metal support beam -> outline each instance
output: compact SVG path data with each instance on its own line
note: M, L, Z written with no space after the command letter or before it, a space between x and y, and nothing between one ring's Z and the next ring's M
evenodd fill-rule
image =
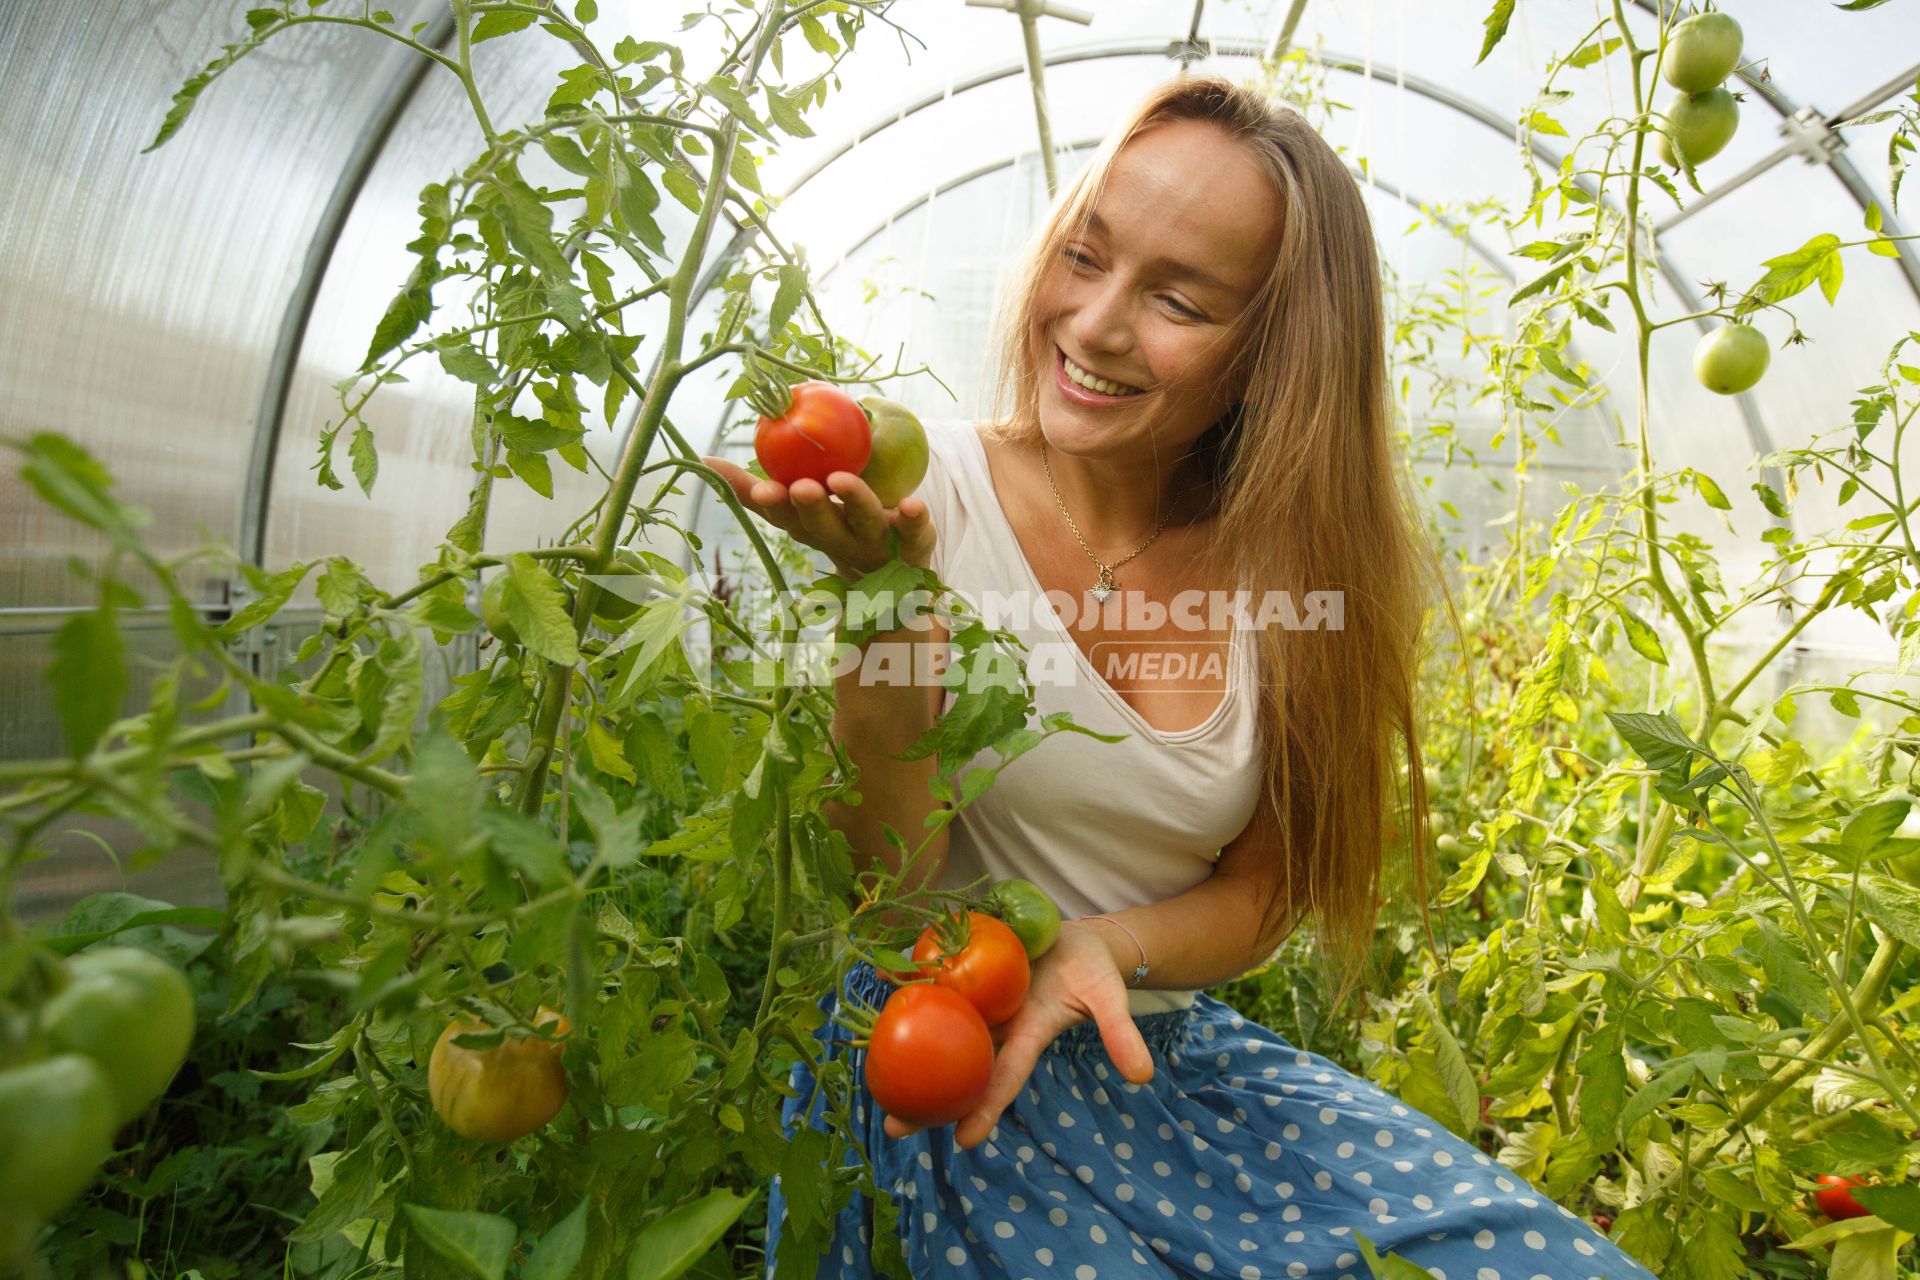
M347 219L372 168L384 150L395 125L434 64L423 57L410 62L388 90L353 145L311 237L300 272L281 321L259 407L246 480L238 542L242 557L253 564L263 563L272 492L273 472L283 428L291 383L317 295ZM451 10L436 14L418 40L436 50L444 47L454 36L454 18Z

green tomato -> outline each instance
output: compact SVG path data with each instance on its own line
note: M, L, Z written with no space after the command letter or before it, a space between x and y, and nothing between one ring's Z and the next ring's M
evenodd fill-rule
M1438 852L1453 857L1463 856L1467 851L1466 847L1460 839L1452 834L1444 834L1438 836L1435 841L1435 847Z
M482 597L482 616L485 627L503 644L513 646L521 645L520 637L509 616L505 601L505 593L508 580L508 572L504 568L487 584Z
M903 405L881 397L869 396L858 402L869 418L871 429L871 454L860 475L873 491L883 507L896 509L903 498L912 494L924 478L928 467L928 447L924 428L915 415Z
M991 885L987 895L990 911L1008 925L1020 940L1030 962L1043 956L1057 941L1061 925L1060 912L1049 896L1030 881L1023 879L1008 879Z
M101 1162L111 1153L116 1125L113 1086L106 1072L88 1055L65 1053L0 1072L0 1207L22 1206L37 1219L46 1220L69 1205L92 1181Z
M1764 335L1754 327L1740 323L1732 323L1706 333L1697 344L1694 355L1694 369L1697 379L1708 389L1721 394L1733 394L1745 391L1757 384L1770 364L1770 348Z
M1722 87L1695 94L1678 94L1666 106L1667 132L1656 132L1652 139L1655 152L1662 162L1673 168L1682 167L1673 150L1676 144L1688 161L1697 166L1718 154L1734 136L1739 122L1738 106L1731 93Z
M1743 33L1737 21L1725 13L1714 12L1697 14L1678 23L1670 30L1662 67L1662 77L1674 87L1688 93L1702 93L1720 85L1738 67L1743 45Z
M594 618L604 624L618 624L630 619L639 608L639 602L617 593L602 584L602 589L593 611ZM602 577L624 578L638 576L646 573L646 565L635 551L624 548L617 550L613 562Z
M129 947L116 947L76 954L69 962L70 981L42 1009L46 1039L55 1052L86 1054L103 1068L112 1086L116 1125L126 1123L142 1113L165 1088L184 1061L193 1036L195 1016L192 989L178 970L150 953Z

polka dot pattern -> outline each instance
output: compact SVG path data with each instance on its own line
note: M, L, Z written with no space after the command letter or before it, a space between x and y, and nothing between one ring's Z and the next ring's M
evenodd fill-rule
M1157 1070L1145 1086L1118 1080L1092 1022L1070 1028L1049 1049L986 1143L960 1151L947 1127L892 1140L883 1133L883 1116L859 1086L834 1111L854 1114L859 1137L899 1212L895 1228L909 1271L932 1280L1018 1280L1227 1277L1249 1280L1365 1280L1355 1232L1442 1280L1651 1280L1653 1273L1517 1175L1363 1078L1307 1052L1202 992L1189 1009L1139 1018ZM873 1205L857 1192L832 1220L814 1280L872 1280ZM791 1135L801 1123L824 1129L828 1099L798 1063L782 1121ZM768 1204L768 1280L788 1224L784 1189L775 1177ZM846 979L847 995L878 1004L889 988L863 964ZM860 1082L865 1052L836 1042L830 1021L815 1036Z

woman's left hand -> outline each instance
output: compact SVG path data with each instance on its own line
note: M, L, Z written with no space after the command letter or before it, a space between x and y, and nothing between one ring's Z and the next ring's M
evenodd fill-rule
M1058 940L1034 965L1031 984L1023 1005L1011 1019L992 1029L997 1048L994 1067L982 1103L956 1125L955 1143L963 1149L978 1145L993 1130L1003 1110L1017 1098L1042 1053L1063 1030L1090 1019L1096 1022L1109 1057L1125 1079L1137 1084L1147 1083L1155 1072L1151 1054L1130 1014L1126 988L1113 953L1098 927L1075 921L1064 922ZM897 1139L917 1132L917 1128L889 1115L884 1122L885 1133Z

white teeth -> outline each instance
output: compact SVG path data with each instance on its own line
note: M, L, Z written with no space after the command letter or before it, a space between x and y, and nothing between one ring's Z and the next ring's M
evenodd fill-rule
M1062 355L1065 370L1070 380L1076 384L1103 394L1118 396L1140 394L1142 389L1120 384L1088 373L1069 358L1064 356L1064 351Z

